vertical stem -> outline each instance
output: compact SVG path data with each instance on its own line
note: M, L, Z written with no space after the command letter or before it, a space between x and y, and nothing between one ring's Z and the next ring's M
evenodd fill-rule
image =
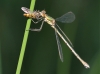
M17 67L16 72L16 74L20 74L21 69L24 56L26 45L28 37L29 31L26 31L27 30L29 30L31 22L30 18L29 20L28 18L26 25L26 29L25 30L23 40L21 49L19 58ZM31 10L33 10L35 5L35 0L31 0L30 9Z

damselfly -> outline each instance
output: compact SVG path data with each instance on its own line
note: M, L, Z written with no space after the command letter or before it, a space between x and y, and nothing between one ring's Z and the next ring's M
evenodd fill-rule
M70 23L74 21L75 19L75 15L71 12L69 12L65 14L60 17L55 19L47 15L45 10L39 11L33 11L33 12L28 9L29 8L24 7L20 8L25 12L24 15L25 16L31 18L31 19L34 23L38 23L38 22L42 21L42 23L39 29L30 29L28 30L35 31L41 31L42 27L45 21L46 22L55 30L55 33L58 47L59 55L62 62L63 62L63 56L62 49L58 36L58 34L61 38L69 48L72 52L80 61L85 67L86 68L90 68L90 66L83 60L81 58L75 51L73 48L73 46L71 42L67 36L66 35L57 24L55 21L59 21L63 23ZM37 19L37 22L36 22L32 19ZM60 33L59 31L60 29Z

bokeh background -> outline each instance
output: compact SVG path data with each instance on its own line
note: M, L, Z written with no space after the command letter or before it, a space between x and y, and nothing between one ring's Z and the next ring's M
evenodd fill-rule
M59 58L59 57L56 40L54 30L46 23L45 23L41 32L32 32L30 31L29 35L25 52L25 55L23 61L22 69L20 74L100 74L100 45L99 47L100 42L99 35L100 35L99 31L100 19L100 14L99 10L100 10L99 6L100 2L99 0L36 0L35 6L35 10L41 10L45 9L47 13L48 14L54 18L56 18L66 13L67 12L71 11L75 14L76 18L74 22L73 23L65 24L64 24L57 22L61 28L71 40L74 46L75 51L89 64L91 68L89 69L84 68L84 67L80 62L72 53L62 40L60 39L63 50L64 60L63 64ZM26 25L27 18L23 16L23 12L21 9L22 6L29 8L30 6L31 0L0 0L0 74L15 74L19 57L20 52L23 38ZM31 23L31 28L39 28L41 24L42 23L38 23L36 26L34 23Z

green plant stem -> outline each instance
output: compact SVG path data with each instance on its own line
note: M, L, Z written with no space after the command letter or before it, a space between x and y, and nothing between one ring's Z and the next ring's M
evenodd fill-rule
M28 19L26 25L25 33L24 34L22 45L21 49L18 63L16 71L16 74L20 74L21 69L24 56L26 45L28 37L29 31L26 31L27 30L29 30L31 22L31 19ZM31 0L30 10L33 10L35 5L35 0Z

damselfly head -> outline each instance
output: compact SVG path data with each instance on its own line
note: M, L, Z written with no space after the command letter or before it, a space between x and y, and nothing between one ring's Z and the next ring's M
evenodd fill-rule
M46 14L46 11L44 10L40 11L44 14Z
M44 10L43 9L40 13L41 16L44 17L45 17L46 11Z

